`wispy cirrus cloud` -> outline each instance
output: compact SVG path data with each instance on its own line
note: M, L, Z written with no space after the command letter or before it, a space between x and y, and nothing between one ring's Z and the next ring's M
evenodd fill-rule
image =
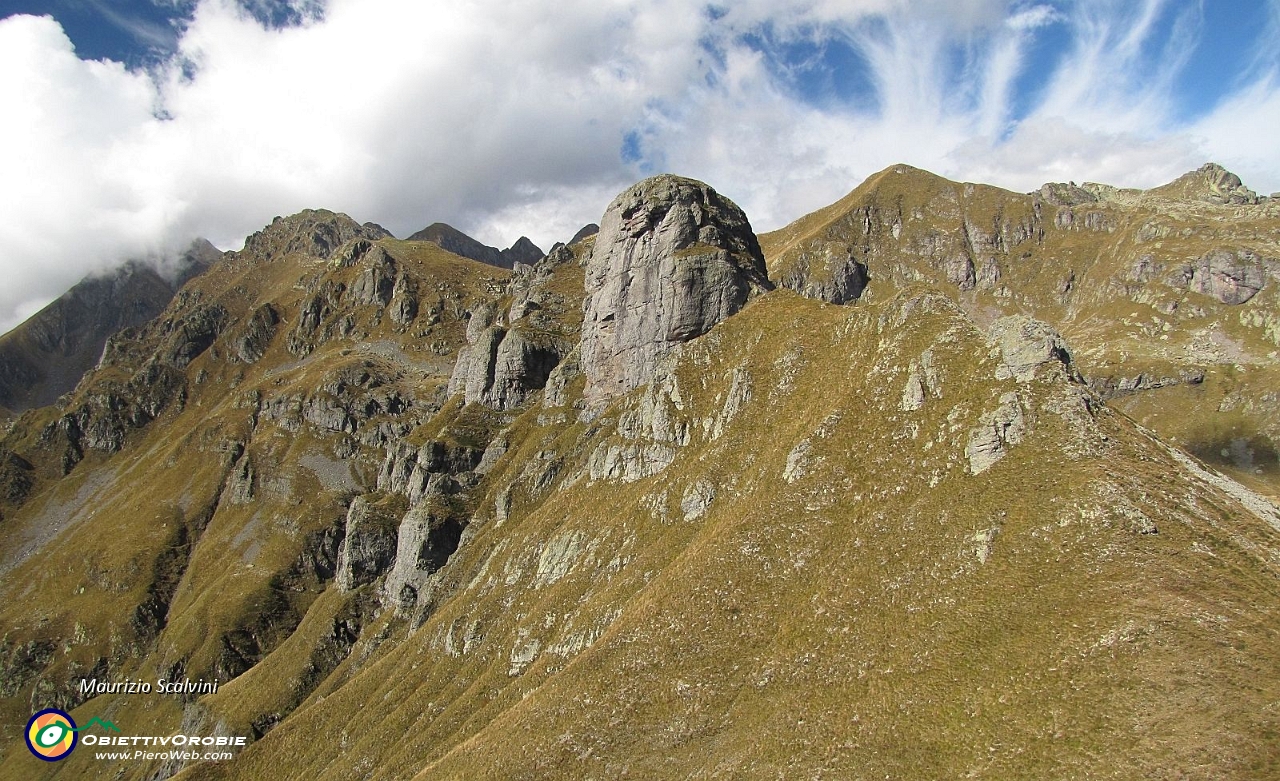
M1050 179L1092 179L1130 186L1153 186L1213 157L1261 189L1280 189L1280 153L1257 128L1280 119L1280 84L1276 76L1277 2L1266 5L1230 81L1191 109L1184 99L1191 55L1214 42L1215 21L1199 3L1149 0L1134 3L985 0L748 0L717 6L694 0L563 0L557 3L421 3L404 0L201 1L174 34L170 56L149 72L80 59L53 18L16 17L0 20L0 102L10 110L0 130L0 266L8 282L0 291L0 329L6 328L88 272L128 258L166 253L198 234L231 248L274 216L318 205L380 222L400 236L440 219L504 247L524 233L545 247L599 216L612 194L647 172L671 170L705 179L744 206L758 229L770 229L839 197L875 171L900 160L950 176L1028 190Z

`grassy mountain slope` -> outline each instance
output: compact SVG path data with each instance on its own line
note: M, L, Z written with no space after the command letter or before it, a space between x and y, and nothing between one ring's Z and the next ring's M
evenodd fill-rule
M981 185L955 183L901 164L871 177L841 201L760 238L774 278L784 280L799 267L811 278L834 273L850 260L865 265L869 279L865 297L892 295L908 282L925 282L940 287L981 324L1005 314L1025 313L1054 324L1066 338L1083 373L1119 409L1257 489L1280 496L1280 417L1276 417L1277 353L1280 338L1280 203L1265 199L1252 203L1223 203L1221 181L1240 181L1211 165L1151 192L1123 191L1101 185L1049 185L1028 196Z
M156 320L111 339L100 365L59 405L24 412L0 444L0 778L320 779L713 777L1266 778L1280 773L1280 509L1171 445L1166 436L1198 419L1269 435L1267 302L1274 301L1269 204L1217 204L1169 196L1063 186L1026 197L895 166L835 204L761 240L775 281L860 297L843 307L776 289L661 359L650 383L595 409L586 404L577 346L591 237L511 273L320 210L277 220L180 293ZM35 761L18 735L31 711L51 704L115 722L132 734L242 734L254 742L226 764L102 763L84 748L56 765ZM218 680L218 692L194 697L77 693L79 678ZM1126 371L1162 360L1178 383L1120 387ZM1215 333L1234 340L1239 367L1204 347ZM1256 256L1263 284L1239 302L1251 278L1236 250ZM1231 469L1263 491L1269 480L1223 457ZM1146 312L1168 312L1153 340ZM1235 260L1200 261L1227 246Z
M5 732L13 747L29 700L72 706L82 699L73 689L82 673L112 680L182 676L227 681L253 666L290 636L332 576L337 535L350 498L375 481L388 436L409 436L441 407L468 306L500 289L506 272L457 258L431 244L353 239L344 248L364 252L360 258L242 253L190 284L159 319L109 345L104 366L85 380L63 407L34 410L18 420L5 446L30 454L34 486L0 526L6 633L0 661L6 666ZM110 695L91 704L127 723L177 729L184 715L180 700L116 702ZM359 304L351 299L374 266L390 262L372 292L389 300ZM408 324L389 317L389 302L411 295L417 312ZM5 748L6 761L26 761ZM304 323L303 310L321 314Z
M1182 468L1152 436L1108 409L1088 406L1082 388L1048 365L1035 382L1004 381L980 331L949 302L927 294L851 309L825 306L781 292L766 297L682 351L662 389L636 392L594 426L539 425L533 411L513 426L510 461L494 488L542 463L563 463L552 487L530 495L519 489L509 520L488 519L447 568L456 592L426 622L321 700L315 699L233 764L204 767L189 778L263 778L284 761L299 778L567 777L942 777L974 772L993 778L1092 776L1143 778L1181 767L1192 777L1262 777L1280 767L1272 742L1280 684L1274 677L1280 533ZM630 483L591 479L590 454L620 438L613 426L650 405L692 439L662 474ZM1030 421L1021 441L987 471L970 475L964 452L976 428L1012 392ZM933 354L934 380L920 410L902 410L902 390L925 351Z

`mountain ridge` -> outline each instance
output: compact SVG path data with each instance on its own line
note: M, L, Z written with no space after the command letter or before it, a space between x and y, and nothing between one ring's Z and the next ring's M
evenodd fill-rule
M1266 777L1280 768L1276 747L1280 537L1269 477L1238 466L1231 426L1250 427L1255 465L1268 466L1276 336L1265 320L1277 294L1268 206L1191 203L1170 214L1127 198L1067 204L891 167L783 236L756 237L745 214L700 181L658 175L624 191L603 213L599 231L507 271L325 212L284 219L183 289L156 320L111 339L100 363L60 405L25 412L0 444L0 671L0 778L53 777L17 743L31 704L53 704L140 734L245 734L253 744L228 763L141 762L125 776L193 779L703 776L784 777ZM73 684L85 674L105 680L188 677L220 681L218 692L179 699L116 693L84 698ZM1202 462L1172 446L1169 432L1200 420L1227 429L1228 457ZM117 772L77 751L61 772L92 776Z
M952 182L907 166L892 166L875 175L838 202L761 238L773 277L783 285L827 300L848 301L925 279L949 289L979 323L1007 313L1026 312L1053 323L1079 351L1080 365L1102 393L1168 438L1180 440L1256 489L1280 495L1273 455L1280 449L1280 422L1268 410L1280 329L1274 313L1280 268L1280 205L1265 198L1239 203L1205 201L1217 180L1241 188L1236 177L1211 163L1163 187L1127 193L1100 185L1047 185L1027 195L981 185ZM1206 395L1220 408L1238 410L1234 418L1207 412ZM1157 411L1156 396L1180 408L1177 416Z
M109 336L124 328L141 325L160 313L183 283L204 271L222 256L208 241L199 240L179 256L171 273L161 274L151 264L133 261L107 274L87 277L26 321L0 337L0 407L14 413L51 404L60 396L71 390L82 375L96 363Z
M407 241L430 241L457 255L507 269L512 269L517 262L531 265L545 254L526 237L522 236L510 247L504 250L486 245L447 224L437 222L409 236Z

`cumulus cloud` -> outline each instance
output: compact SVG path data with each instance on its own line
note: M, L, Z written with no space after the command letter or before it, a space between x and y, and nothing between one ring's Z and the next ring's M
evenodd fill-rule
M1176 80L1201 21L1194 8L1153 0L1133 4L1022 2L1007 0L746 0L714 7L697 0L563 0L555 4L476 0L464 4L382 0L200 1L179 33L173 56L148 72L79 59L56 20L22 15L0 20L0 98L8 113L0 128L0 233L0 331L10 327L85 274L131 257L161 257L200 234L228 249L279 214L320 206L381 223L400 236L441 219L501 247L525 233L545 248L598 218L613 194L642 175L665 169L705 179L746 208L758 230L771 229L843 195L869 174L900 160L954 177L1028 190L1050 179L1091 179L1129 186L1154 186L1212 158L1236 169L1253 187L1280 189L1280 155L1263 133L1243 131L1280 119L1280 86L1264 45L1212 111L1189 121L1178 121ZM1052 61L1035 48L1049 32L1065 43ZM820 97L810 88L819 78L834 86Z

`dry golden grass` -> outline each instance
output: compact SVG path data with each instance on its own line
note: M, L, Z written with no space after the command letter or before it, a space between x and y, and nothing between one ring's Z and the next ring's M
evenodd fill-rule
M718 439L699 434L662 476L622 485L584 481L530 497L501 525L490 519L446 568L459 589L426 623L319 701L310 703L233 764L192 773L197 778L258 778L285 762L294 777L428 778L949 777L1264 777L1278 766L1273 736L1280 683L1264 672L1276 663L1278 534L1223 498L1203 492L1126 419L1106 411L1083 429L1050 411L1062 386L1052 382L1020 387L1036 417L1032 433L987 473L967 475L960 452L975 419L1015 383L997 381L978 334L957 311L941 305L895 326L902 301L851 309L823 306L780 292L766 297L684 350L676 371L688 421L719 415L737 368L752 377L753 396ZM564 453L570 476L609 428L549 430L527 415L512 428L513 449L494 485L511 480L536 449ZM943 393L915 414L897 409L908 361L930 347L939 353ZM717 487L706 517L685 522L679 498L699 480ZM780 479L795 443L811 437L811 472L790 484ZM985 564L977 557L975 532L997 528ZM567 568L553 563L565 540L578 542ZM1155 519L1159 534L1138 534L1137 513ZM536 641L536 650L524 667L512 661Z

